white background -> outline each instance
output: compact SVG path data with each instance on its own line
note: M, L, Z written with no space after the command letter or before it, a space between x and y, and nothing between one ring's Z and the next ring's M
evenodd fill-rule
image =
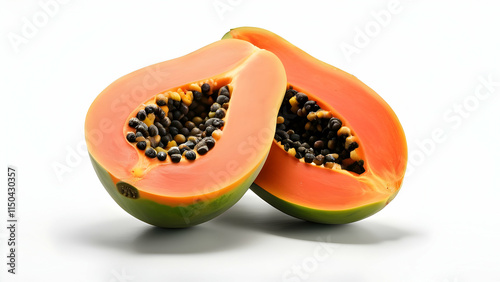
M399 1L388 11L389 0L367 1L268 1L209 0L205 1L62 1L48 10L41 4L50 2L2 0L0 5L1 169L1 186L6 187L6 166L13 165L19 169L18 205L18 275L9 275L6 268L6 189L1 190L0 281L412 281L460 282L465 281L500 281L499 165L500 122L500 6L494 1ZM287 216L269 206L250 191L229 211L212 221L186 230L160 230L138 221L119 208L100 184L85 153L83 127L86 112L94 98L109 84L122 75L151 64L181 56L219 39L232 27L259 26L275 32L316 57L355 75L381 95L399 116L407 136L411 168L396 199L381 212L365 220L344 226L323 226L303 222ZM53 168L63 164L69 170L58 174ZM492 80L489 91L482 86L481 79ZM342 48L355 48L355 53L348 55ZM477 88L483 96L474 96ZM441 138L430 139L437 132Z

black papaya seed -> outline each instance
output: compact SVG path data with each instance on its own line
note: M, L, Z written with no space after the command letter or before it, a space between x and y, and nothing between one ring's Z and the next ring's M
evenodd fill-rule
M211 112L215 112L222 107L221 106L221 105L217 103L215 103L210 106L210 110Z
M301 92L300 92L295 95L296 99L299 104L300 105L304 105L308 100L308 96L305 94Z
M139 124L140 120L136 117L132 117L129 121L128 125L133 128L134 128Z
M223 86L223 87L219 89L218 95L221 95L229 97L230 95L229 91L227 86Z
M146 112L144 111L146 110L139 110L137 114L136 115L137 119L139 119L141 121L145 120L147 116Z
M156 150L150 147L151 148L148 148L145 152L146 156L150 158L155 158L157 155Z
M182 155L180 154L174 154L170 155L170 157L172 161L172 162L177 163L181 161L182 157Z
M189 147L190 149L194 149L194 148L196 144L192 141L188 140L189 141L186 141L185 145Z
M187 151L185 154L186 159L191 160L195 160L196 158L196 153L193 151Z
M139 124L136 128L137 132L140 132L144 137L148 137L149 135L148 129L146 125Z
M158 107L155 105L150 105L146 106L144 110L145 110L146 114L156 113L155 112L155 111Z
M161 118L160 123L166 128L168 128L170 126L171 122L171 120L167 117L166 117L162 119Z
M153 124L151 125L150 125L148 129L149 135L153 137L157 135L158 135L159 131L158 133L158 128Z
M358 143L354 141L355 142L350 143L347 149L349 151L351 151L359 147Z
M168 132L167 131L164 127L160 127L159 129L158 127L158 133L160 136L164 136L167 135Z
M128 132L126 136L126 138L129 142L133 143L136 142L136 135L132 132Z
M226 96L220 95L222 96L218 96L216 101L217 103L222 105L223 104L229 102L229 98L230 97Z
M158 108L157 113L155 113L156 117L160 120L166 117L166 113L162 110L164 109Z
M202 93L198 91L192 91L194 100L198 101L201 100L202 96Z
M161 151L157 154L157 156L158 160L163 161L165 161L167 157L167 154L165 152Z
M331 118L328 123L328 129L329 127L332 131L337 132L342 126L342 122L337 118Z
M172 155L176 154L180 154L180 151L178 147L175 146L171 148L168 151L168 155L172 156Z
M177 135L178 133L179 135L179 129L175 127L169 127L169 133L173 136Z
M294 88L289 88L288 90L287 88L284 99L287 101L298 93L299 92L293 89Z
M136 145L138 149L143 150L145 150L147 146L147 143L144 141L138 141Z
M225 109L221 108L219 108L215 113L215 117L221 119L225 117L226 113Z
M210 85L207 83L203 83L201 86L202 93L204 94L208 94L210 91Z
M315 155L310 153L306 153L304 157L304 161L307 163L312 163L315 157Z
M180 111L183 115L187 114L189 110L188 106L183 103L180 105Z
M207 146L205 144L204 146L200 146L197 150L197 152L199 155L203 155L207 153L209 150Z
M216 128L217 127L212 126L208 126L205 130L207 136L211 136L214 130L215 132Z
M212 137L207 137L203 139L209 150L213 148L215 146L216 140Z

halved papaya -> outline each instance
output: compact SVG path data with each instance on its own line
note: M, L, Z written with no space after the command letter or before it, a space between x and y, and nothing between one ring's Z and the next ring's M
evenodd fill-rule
M260 48L268 50L278 56L285 67L288 83L288 89L277 118L277 131L269 156L262 170L251 188L259 196L278 209L292 216L309 221L328 224L337 224L348 223L363 219L377 212L387 205L397 194L402 184L407 162L407 146L403 129L396 115L387 103L375 92L355 77L311 56L277 35L264 29L249 27L231 29L223 38L233 38L247 41Z
M91 160L98 177L112 198L126 211L142 221L161 227L178 228L190 226L204 222L217 216L237 202L247 190L261 169L273 140L275 125L274 121L286 88L286 77L283 66L277 57L270 52L255 47L250 43L239 40L224 40L209 45L185 56L146 67L119 78L105 89L95 100L88 111L85 124L85 136Z

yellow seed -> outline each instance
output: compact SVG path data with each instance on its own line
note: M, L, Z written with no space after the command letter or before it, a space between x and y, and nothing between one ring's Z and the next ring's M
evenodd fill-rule
M350 158L355 161L357 161L361 160L360 156L358 154L356 149L350 152Z
M307 122L304 127L305 127L305 130L311 130L312 126L311 122Z
M333 168L334 164L333 162L327 162L323 165L327 168Z
M311 112L307 115L307 119L310 121L312 121L316 119L317 117L316 113L315 112Z
M222 130L218 129L214 131L213 130L212 136L216 141L220 140L220 137L221 139L223 133Z
M179 93L175 92L169 92L169 98L173 99L175 101L181 101L181 97Z
M168 152L164 149L160 147L155 147L157 148L153 148L155 149L157 153L162 152L163 152L167 153Z
M155 101L156 103L161 100L166 101L164 102L168 102L168 101L164 94L158 94L155 99Z
M337 163L333 163L333 169L339 170L343 170L342 169L341 165Z
M323 118L329 119L333 117L332 113L328 111L323 111Z
M136 142L145 141L146 140L145 137L141 136L140 137L136 137Z
M299 108L296 114L300 117L304 117L306 116L306 112L304 108L300 108L300 110Z
M322 130L322 126L319 124L318 123L316 127L317 131L321 132Z
M328 149L330 149L330 150L334 149L335 143L333 140L329 140L328 143Z
M156 144L157 144L161 141L161 137L159 134L154 137Z
M175 93L172 91L166 91L164 94L164 95L167 99L171 99L172 97L171 98L172 93Z
M291 148L288 150L288 154L289 154L294 157L295 157L296 153L296 152L295 148Z
M347 137L345 143L345 149L347 149L351 143L355 141L355 137L351 135L352 136Z
M332 116L333 115L329 112L324 110L321 110L317 112L317 117L321 119L322 118L331 118Z
M194 84L189 85L188 90L202 92L201 88L198 84L192 83Z
M338 130L337 134L340 136L341 135L347 135L347 136L351 135L350 130L348 127L344 126L343 126Z
M299 109L299 106L297 105L295 105L291 107L291 110L293 113L297 113Z
M168 106L162 106L160 107L165 113L165 115L168 115L169 111L169 110Z
M284 118L282 116L278 116L277 120L277 124L281 124L284 123Z
M208 115L209 118L213 118L215 116L215 112L209 112Z
M177 146L177 144L175 140L171 140L173 141L168 142L167 147L167 149L171 149L169 148L173 147Z
M181 134L177 134L176 136L175 134L174 141L178 144L180 144L185 142L186 140L185 136Z
M191 141L196 143L197 139L197 137L195 136L189 136L188 139L188 141Z
M188 106L190 106L193 100L193 93L191 91L187 91L182 97L182 99L183 103L187 105ZM201 89L200 90L201 92Z
M293 96L293 97L289 99L289 102L292 107L294 106L298 106L299 105L298 101L297 101L295 96Z
M160 135L157 135L153 137L148 137L148 141L149 140L152 147L156 147L160 141L161 139Z
M197 127L202 121L203 123L203 119L202 118L197 116L198 117L194 117L192 120L193 122Z
M155 138L150 136L149 138L148 136L147 140L149 141L149 143L153 148L156 147L157 144Z
M337 159L339 156L337 153L332 153L334 154L331 154L333 158Z
M152 125L154 123L155 117L154 113L149 113L151 114L148 114L145 120L144 121L144 122L148 127Z

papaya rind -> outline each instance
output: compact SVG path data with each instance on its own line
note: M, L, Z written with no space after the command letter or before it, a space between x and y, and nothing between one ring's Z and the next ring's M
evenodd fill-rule
M258 168L239 185L235 187L229 192L213 199L204 200L188 205L180 205L176 204L170 205L162 204L140 196L140 193L138 199L134 199L128 198L120 194L108 171L104 168L89 154L93 167L106 190L119 206L133 216L140 220L155 226L166 228L183 228L193 226L205 222L214 218L221 214L232 206L243 196L257 176L265 161L261 162Z
M225 34L224 35L221 39L223 40L224 39L229 39L233 38L231 34L231 30L229 31Z
M254 183L249 188L255 193L272 206L286 214L306 221L324 224L345 224L355 222L366 218L376 213L384 208L390 200L389 199L368 204L363 206L341 210L323 210L311 208L286 201L273 195Z

